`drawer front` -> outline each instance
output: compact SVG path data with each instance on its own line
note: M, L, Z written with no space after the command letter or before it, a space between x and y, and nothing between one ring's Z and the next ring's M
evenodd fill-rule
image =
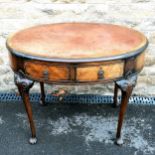
M38 79L48 81L59 81L68 80L69 78L69 69L67 67L61 66L48 65L44 64L30 62L26 62L25 65L25 70L27 75L35 79Z
M110 64L106 64L97 66L85 67L81 67L77 68L77 81L82 81L80 82L88 81L92 81L107 80L114 79L122 76L123 75L124 63L123 61L118 61L118 62Z

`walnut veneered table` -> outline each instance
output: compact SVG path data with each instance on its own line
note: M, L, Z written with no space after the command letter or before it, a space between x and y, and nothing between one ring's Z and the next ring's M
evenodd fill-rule
M114 97L114 106L117 106L117 93L119 88L122 93L122 98L120 108L116 138L116 144L122 144L123 142L121 136L121 130L124 116L129 98L136 83L137 75L142 69L144 65L144 52L148 44L146 37L142 34L132 29L120 26L107 24L83 23L62 23L60 24L54 24L42 25L25 29L16 33L8 38L7 42L7 46L10 55L11 67L15 74L15 82L25 105L31 129L32 135L29 141L32 145L37 142L34 122L32 116L32 111L29 99L29 91L35 81L40 82L41 90L41 102L44 106L45 102L44 83L59 84L94 84L98 83L103 84L106 82L115 82Z

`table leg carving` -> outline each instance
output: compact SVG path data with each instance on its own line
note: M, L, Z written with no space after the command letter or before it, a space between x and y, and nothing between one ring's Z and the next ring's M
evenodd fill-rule
M45 101L45 97L44 84L45 83L41 82L40 83L41 94L40 105L45 106L46 105Z
M34 81L31 80L26 78L24 74L20 71L17 73L15 73L14 79L15 83L17 86L23 100L25 107L28 117L30 125L31 131L32 136L31 137L29 140L29 141L31 144L35 144L37 141L35 127L32 114L32 109L29 99L29 91L32 86L33 86L34 82Z
M116 83L115 82L114 90L114 94L113 103L113 107L118 107L119 103L118 102L118 97L117 99L118 95L118 87Z
M121 131L123 123L123 121L126 110L129 99L132 93L132 91L134 87L136 84L137 79L137 75L135 74L136 75L129 76L126 78L116 82L117 86L121 89L122 93L121 103L119 115L117 130L116 137L116 144L121 145L123 144L123 140L121 136Z

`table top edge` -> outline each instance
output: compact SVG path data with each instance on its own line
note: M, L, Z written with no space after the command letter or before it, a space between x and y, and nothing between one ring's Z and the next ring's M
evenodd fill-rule
M9 46L7 40L6 42L6 46L10 53L18 57L31 60L36 60L49 62L53 62L68 63L80 63L97 62L102 62L106 61L119 60L128 58L133 57L143 52L147 47L149 43L148 39L145 36L146 40L145 44L139 48L134 50L127 53L114 56L106 57L92 58L88 58L72 59L56 58L50 58L44 57L34 56L20 52L21 51L17 51L13 49Z

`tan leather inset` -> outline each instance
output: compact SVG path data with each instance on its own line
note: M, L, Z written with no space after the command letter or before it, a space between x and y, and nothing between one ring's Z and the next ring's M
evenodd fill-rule
M26 74L27 74L31 77L35 79L42 79L47 81L49 80L53 81L68 80L69 76L69 71L67 67L59 66L50 66L42 64L30 62L26 62L25 64L25 68Z
M77 70L77 80L80 81L97 81L99 80L98 75L98 73L99 71L101 67L104 73L103 74L104 77L103 80L105 79L106 80L114 79L122 76L123 75L124 63L123 61L119 61L116 63L112 64L108 64L99 66L83 67L80 68L80 66Z
M61 24L55 24L43 25L30 28L20 31L11 36L7 41L9 47L17 52L26 54L34 56L49 58L64 58L73 59L90 58L109 57L131 52L133 50L138 49L146 44L146 40L145 36L135 30L120 26L113 25L107 24L80 23L63 23Z

